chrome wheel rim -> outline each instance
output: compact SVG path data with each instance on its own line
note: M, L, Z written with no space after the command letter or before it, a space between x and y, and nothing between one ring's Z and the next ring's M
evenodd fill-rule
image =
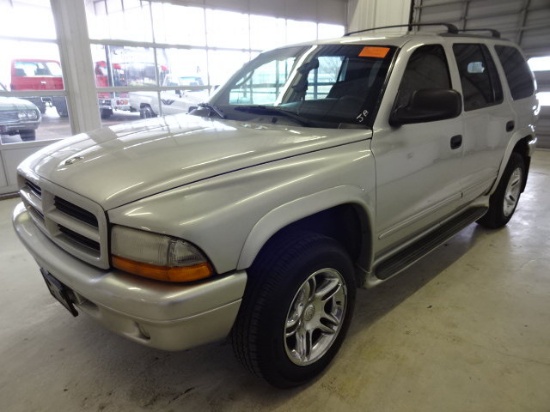
M284 336L286 354L293 363L300 366L306 366L322 358L333 345L341 329L345 317L347 302L347 292L344 279L336 269L325 268L315 272L308 277L299 288L293 299L286 317Z
M514 211L518 203L521 190L522 180L522 172L521 168L516 168L512 173L509 180L506 188L504 197L503 210L504 216L509 217Z

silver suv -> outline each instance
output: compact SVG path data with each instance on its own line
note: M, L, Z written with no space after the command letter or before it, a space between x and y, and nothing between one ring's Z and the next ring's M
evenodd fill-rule
M17 234L38 263L49 290L73 315L84 311L110 329L144 345L167 350L180 350L230 337L237 356L247 368L277 387L290 387L304 383L323 371L339 350L351 320L357 287L373 287L402 271L473 221L491 229L502 227L511 219L525 186L536 139L534 128L537 104L533 77L518 47L490 32L489 36L461 34L449 24L445 34L420 33L378 38L358 33L340 39L281 48L263 53L237 72L216 94L189 114L155 118L94 131L57 142L27 159L19 166L21 204L13 212Z

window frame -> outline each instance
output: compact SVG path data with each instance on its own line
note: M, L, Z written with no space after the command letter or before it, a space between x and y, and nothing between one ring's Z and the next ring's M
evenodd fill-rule
M495 45L494 48L505 77L511 97L514 101L528 98L534 95L536 91L533 74L526 60L518 48L511 45ZM519 63L518 58L514 64L515 67L510 70L510 66L506 58L505 60L504 49L507 49L516 55L513 57L519 57L522 62L521 67L516 64ZM520 73L523 78L518 85L517 81L513 88L510 79L510 78L514 76L513 72L525 69L523 73ZM528 94L524 95L520 89L520 93L518 96L518 87L522 87L521 84L526 81L528 76L529 80L530 90Z
M504 100L502 81L498 72L495 60L486 44L477 42L457 42L452 44L452 50L455 61L461 87L463 100L463 111L468 112L478 110L502 104ZM462 65L458 57L457 47L476 47L483 58L484 70L487 74L487 78L490 89L491 101L487 101L486 96L480 91L478 87L474 86L477 91L477 95L483 97L484 103L480 105L472 105L472 101L467 101L464 90L465 86L464 78L474 84L464 76L461 69Z

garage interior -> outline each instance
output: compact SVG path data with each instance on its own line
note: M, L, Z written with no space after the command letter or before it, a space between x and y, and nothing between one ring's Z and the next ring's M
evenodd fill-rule
M150 5L148 1L113 0L49 1L0 1L0 20L17 7L45 7L51 11L56 32L43 43L57 46L66 88L52 93L66 99L70 116L64 119L49 110L44 117L53 126L34 142L23 142L13 136L0 136L0 278L4 281L0 293L0 357L3 372L0 378L0 400L5 411L240 411L244 410L311 411L317 410L386 411L550 411L550 276L550 193L548 189L550 170L550 24L549 0L391 0L313 0L303 1L173 0L165 4L273 17L315 25L318 36L322 26L332 33L393 24L447 22L463 29L491 28L519 44L533 65L542 104L537 131L538 143L527 186L513 220L502 230L492 231L472 225L395 278L372 290L359 290L352 327L338 357L320 378L308 385L288 391L276 390L246 372L234 357L229 341L178 353L164 352L137 345L102 328L86 315L74 319L48 294L35 262L15 236L10 219L17 202L15 167L25 157L62 136L139 118L140 113L119 113L102 120L98 93L128 92L132 88L94 83L94 59L89 49L111 46L134 48L153 45L145 37L135 40L95 36L91 10L100 17ZM222 51L251 57L261 49L249 43L246 51L226 46ZM298 32L281 41L289 44L306 39L298 38L308 25L298 25ZM0 96L32 97L33 92L0 91ZM166 41L153 46L189 50L189 44L175 45ZM142 85L141 91L159 93L167 90L158 85ZM203 88L215 86L217 73L207 73ZM10 42L22 40L2 34L0 41Z

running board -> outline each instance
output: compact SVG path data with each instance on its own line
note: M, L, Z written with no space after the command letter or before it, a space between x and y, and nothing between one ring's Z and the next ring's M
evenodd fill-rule
M385 280L404 270L432 251L467 226L482 217L488 209L484 207L469 209L469 210L447 222L425 236L421 238L395 255L380 263L375 272L376 279Z

